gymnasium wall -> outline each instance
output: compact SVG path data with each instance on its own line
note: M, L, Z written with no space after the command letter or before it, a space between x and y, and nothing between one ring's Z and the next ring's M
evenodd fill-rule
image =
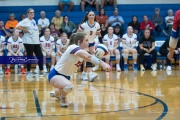
M33 6L48 5L57 5L59 0L0 0L0 6ZM118 4L180 4L180 0L117 0ZM81 0L73 0L75 4L75 5L79 5L80 1ZM101 0L97 0L99 1Z

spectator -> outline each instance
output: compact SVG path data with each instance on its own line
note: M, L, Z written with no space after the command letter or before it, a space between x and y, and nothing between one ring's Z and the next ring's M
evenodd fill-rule
M122 31L121 27L117 24L114 28L114 34L118 36L119 39L122 37L124 32Z
M144 34L144 30L147 29L149 29L151 34L151 36L155 37L154 28L154 24L149 20L148 19L148 18L145 14L143 17L143 20L140 24L140 28L141 32L140 30L140 36Z
M96 11L99 11L99 4L97 0L81 0L81 4L80 2L81 6L82 12L84 12L85 6L88 4L92 6L95 6L96 7Z
M162 46L160 47L159 52L162 56L166 56L167 57L168 52L169 54L169 48L170 50L169 46L169 42L170 38L168 37ZM174 56L172 57L176 60L179 54L180 43L180 39L179 39L176 47L174 51ZM171 61L167 58L166 57L166 62L167 66L166 70L169 71L171 71L172 70L171 65Z
M137 39L137 35L133 33L133 29L132 26L128 26L127 31L127 33L123 35L122 39L122 43L123 49L122 51L124 60L124 70L128 70L128 66L127 62L129 54L132 54L133 58L133 62L134 62L133 66L133 70L137 70L137 50L135 48L136 43Z
M49 25L50 31L50 35L53 36L55 41L59 39L61 35L60 31L56 29L55 30L55 25L56 24L52 23Z
M20 19L20 21L19 22L25 19L26 17L26 15L25 14L21 14Z
M116 7L117 9L117 0L101 0L101 8L104 8L104 5L108 5L106 4L112 5L113 4L115 9Z
M40 14L41 17L38 21L38 25L41 25L42 29L47 28L48 27L50 23L49 24L49 19L45 17L45 11L41 11Z
M160 9L159 8L155 8L155 12L153 16L152 17L152 22L154 23L156 34L157 32L157 36L159 36L162 31L167 37L168 35L165 31L163 27L163 19L161 15L160 17Z
M76 32L76 26L73 22L68 20L68 16L66 14L63 18L63 23L61 25L62 32L64 32L68 35L68 39L72 33Z
M4 28L4 22L2 21L0 21L0 35L6 38L12 37L11 36L11 34L9 30Z
M68 5L69 7L68 11L71 11L72 10L74 6L74 2L73 2L70 0L60 0L59 3L59 9L62 11L64 11L64 5Z
M140 31L140 22L139 24L137 16L133 16L132 19L132 20L128 25L128 26L132 26L133 30L133 34L134 33L137 35Z
M168 16L165 17L165 21L167 30L168 30L168 34L170 35L172 28L173 22L174 20L173 11L174 10L170 9L168 11Z
M107 29L108 25L108 17L105 13L104 9L102 7L99 12L99 15L96 16L96 20L100 25L100 27L103 23Z
M3 56L4 56L4 48L5 44L6 40L5 42L5 37L4 37L0 35L0 57ZM1 75L5 74L3 73L2 64L0 64L0 75Z
M124 25L124 21L122 17L118 15L118 11L117 7L114 11L114 15L109 17L108 22L109 25L113 27L117 25L118 23L119 26L123 26Z
M118 45L118 37L114 34L113 33L113 27L108 27L108 32L103 38L103 42L107 47L109 51L107 56L106 57L106 63L109 64L110 56L115 55L116 57L116 69L119 73L121 71L120 64L119 66L120 60L120 51L117 49Z
M155 48L155 42L154 37L150 36L150 31L147 27L144 31L144 35L141 36L139 42L139 48L138 50L139 56L138 60L139 58L140 67L141 71L144 71L145 69L143 65L143 57L145 53L152 54L152 63L153 63L151 67L153 70L157 70L156 62L157 58L157 52Z
M106 35L107 34L107 30L104 24L101 24L101 35L103 38L105 34ZM103 43L101 39L98 41L101 43Z
M15 16L14 13L12 13L9 15L9 19L6 23L5 28L10 30L11 34L14 30L14 29L18 23L18 22L19 21L15 20Z
M51 22L55 24L55 29L59 30L62 31L60 30L61 26L61 25L63 21L63 17L60 16L61 12L62 11L56 10L55 14L56 16L52 18L52 21Z

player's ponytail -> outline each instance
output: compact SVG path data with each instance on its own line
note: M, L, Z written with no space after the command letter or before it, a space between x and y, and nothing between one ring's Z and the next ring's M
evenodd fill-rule
M79 40L81 44L82 41L83 42L84 37L86 36L86 33L80 32L76 33L74 33L70 36L70 40L69 45L75 44L78 45Z

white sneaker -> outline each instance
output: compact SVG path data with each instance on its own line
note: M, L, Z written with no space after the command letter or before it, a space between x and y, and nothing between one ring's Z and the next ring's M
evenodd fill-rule
M88 79L86 75L86 73L82 73L82 79L83 81L87 81Z
M63 107L68 107L67 98L63 96L60 95L59 98L60 102L60 106Z
M48 72L46 67L43 67L44 74L45 73L47 73Z
M34 73L39 74L39 68L36 67L35 71L34 72Z
M119 72L121 71L121 69L119 65L116 65L116 71Z
M153 64L151 67L153 71L156 71L157 70L156 65L157 64Z
M89 81L92 82L98 77L98 74L93 73L89 73Z
M3 75L4 74L1 68L0 70L0 75Z
M32 72L29 72L26 76L27 80L33 80L34 74L33 76Z
M140 70L143 71L145 71L145 69L143 65L141 63L140 68Z
M99 66L97 65L95 65L92 69L92 71L94 71L98 70Z
M167 66L166 70L169 71L173 70L172 69L171 66Z

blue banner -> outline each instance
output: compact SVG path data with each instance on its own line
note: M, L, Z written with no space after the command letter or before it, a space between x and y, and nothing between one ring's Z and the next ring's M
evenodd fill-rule
M43 57L33 56L0 56L0 64L35 64L42 63L43 65L44 61L44 57L42 56Z

